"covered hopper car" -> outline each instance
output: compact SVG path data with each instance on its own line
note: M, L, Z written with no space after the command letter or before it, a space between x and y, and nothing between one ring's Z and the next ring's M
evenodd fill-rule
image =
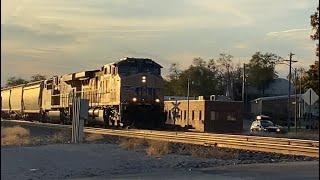
M33 120L34 119L45 122L56 122L66 124L71 123L70 113L72 98L79 97L89 100L89 107L87 123L97 124L102 124L106 126L132 126L138 128L159 128L165 125L165 119L163 111L163 80L161 76L161 65L150 59L138 58L124 58L117 62L107 64L96 70L85 71L56 76L46 80L24 84L12 87L6 87L1 90L1 103L2 117L16 119L21 118Z

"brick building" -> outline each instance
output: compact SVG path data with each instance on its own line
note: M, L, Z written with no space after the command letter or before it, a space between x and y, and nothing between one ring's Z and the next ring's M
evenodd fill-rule
M166 115L166 124L177 125L183 127L189 125L197 131L202 132L241 132L243 127L241 114L243 109L243 101L223 101L201 100L189 100L189 114L188 112L188 100L170 100L164 102ZM190 119L188 121L188 114Z

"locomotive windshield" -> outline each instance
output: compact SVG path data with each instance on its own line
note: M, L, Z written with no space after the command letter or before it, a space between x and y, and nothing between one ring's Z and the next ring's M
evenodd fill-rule
M136 59L132 60L127 60L123 61L118 64L118 70L119 74L127 76L139 73L146 73L150 74L159 75L160 77L161 71L161 66L156 63L152 62L154 61L143 59Z

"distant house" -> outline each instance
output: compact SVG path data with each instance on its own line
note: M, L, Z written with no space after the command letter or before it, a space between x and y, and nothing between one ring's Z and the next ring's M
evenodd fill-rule
M289 86L288 80L287 80L283 78L278 78L269 84L269 86L264 90L264 94L262 94L262 92L255 87L249 86L247 88L247 92L249 95L270 96L277 96L286 95L288 94L288 90ZM293 95L294 91L294 86L295 85L291 84L291 92Z

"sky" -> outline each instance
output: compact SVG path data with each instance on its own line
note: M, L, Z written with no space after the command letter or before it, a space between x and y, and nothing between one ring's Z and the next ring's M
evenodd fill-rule
M307 67L317 59L314 52L316 43L309 38L311 33L310 16L315 12L318 2L314 0L227 0L223 1L213 0L106 0L57 0L53 1L37 0L1 0L1 85L4 85L8 77L15 76L27 79L32 75L39 73L47 76L58 75L85 70L98 69L105 64L116 61L124 57L136 57L151 58L163 66L164 76L172 62L179 63L182 68L187 68L195 57L201 57L206 60L218 57L220 53L227 53L233 55L235 63L244 63L249 61L251 56L257 51L274 53L287 59L290 52L294 53L293 59L300 61L292 67ZM288 66L279 64L276 68L281 78L288 74Z

